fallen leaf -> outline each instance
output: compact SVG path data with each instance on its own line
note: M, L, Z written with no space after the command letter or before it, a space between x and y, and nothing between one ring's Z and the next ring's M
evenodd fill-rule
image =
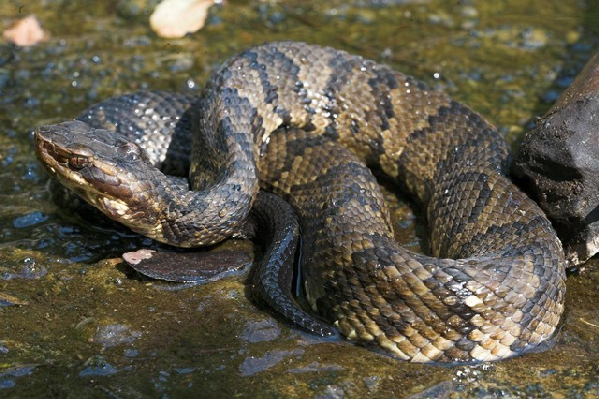
M142 274L153 279L178 282L184 282L203 283L218 280L227 276L242 273L252 265L252 256L247 252L219 251L167 252L160 252L143 249L135 252L124 253L123 258L133 269Z
M46 33L42 28L40 22L37 17L32 14L17 21L13 27L4 31L3 36L4 39L17 45L18 46L29 46L38 44L46 39Z
M128 263L131 265L135 265L139 264L142 260L146 259L150 259L155 251L146 249L142 249L135 252L127 252L122 255L123 259Z
M215 0L164 0L158 4L150 17L150 27L160 36L166 38L178 38L199 30L204 26L208 10L215 2Z
M4 293L0 292L0 307L3 306L24 306L29 304L29 302L25 300L22 300L14 296Z

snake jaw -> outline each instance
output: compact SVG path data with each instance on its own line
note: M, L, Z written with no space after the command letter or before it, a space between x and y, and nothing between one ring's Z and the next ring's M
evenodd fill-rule
M144 152L137 145L117 136L113 132L91 129L85 122L73 121L61 124L41 127L34 132L36 147L36 154L50 176L57 179L62 184L76 193L91 205L99 209L110 218L124 224L137 231L141 230L140 226L148 223L156 225L159 217L156 211L147 209L147 196L142 183L135 185L126 183L132 177L128 171L133 167L138 169L153 168ZM73 130L90 138L89 145L80 143L80 139L73 134ZM118 155L112 161L95 155L106 152ZM137 222L142 214L141 222ZM143 227L144 234L147 227Z

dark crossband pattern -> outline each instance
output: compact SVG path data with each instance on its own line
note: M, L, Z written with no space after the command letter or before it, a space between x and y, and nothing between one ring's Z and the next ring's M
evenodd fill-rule
M90 138L71 139L86 128L73 123L41 128L37 133L38 155L50 173L113 218L150 237L178 246L195 246L215 242L240 231L260 186L281 195L296 209L303 235L303 277L310 307L349 339L375 344L401 358L416 362L494 361L535 348L553 335L563 309L565 282L563 251L552 227L538 207L507 179L508 147L496 129L469 108L418 81L375 62L334 49L286 41L257 47L230 58L209 80L203 101L163 92L141 92L97 105L81 117L94 127L119 131L149 150L149 159L119 159L97 153L106 131L89 128L94 142L86 152L80 149ZM378 185L366 165L377 167L413 195L425 209L431 234L431 256L414 253L398 246L393 239L393 228ZM270 247L271 262L262 264L252 281L259 296L291 321L317 333L330 334L329 328L294 305L289 292L288 263L276 261L276 254L289 252ZM169 151L155 149L160 143L185 142L191 128L190 188L152 166L167 160ZM278 230L277 216L256 212L258 219ZM151 125L148 135L130 133ZM134 153L126 145L120 153ZM176 144L170 154L180 153Z

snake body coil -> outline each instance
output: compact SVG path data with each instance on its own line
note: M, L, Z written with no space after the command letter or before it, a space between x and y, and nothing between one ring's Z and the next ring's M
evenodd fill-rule
M53 127L41 128L37 133L39 157L53 175L113 218L150 237L179 246L209 245L234 233L247 215L260 185L286 198L298 213L303 237L303 271L308 301L314 310L350 339L373 342L402 359L418 362L486 361L504 358L534 348L553 334L562 312L565 290L564 260L561 245L542 211L507 179L509 152L505 141L480 115L414 79L377 63L333 49L286 41L257 47L230 58L210 80L198 110L176 96L162 101L166 104L181 102L181 107L153 106L155 114L177 116L191 109L192 141L190 180L192 191L168 179L157 169L148 171L137 164L147 158L128 143L109 143L119 160L87 172L90 155L74 144L68 156L44 138ZM429 226L432 257L408 251L395 243L389 215L378 186L364 163L377 167L409 191L424 208ZM88 122L99 114L98 107L83 117ZM45 155L49 150L63 154L51 160ZM70 135L86 126L69 126ZM167 94L155 92L147 95L161 98ZM103 182L90 189L90 180Z

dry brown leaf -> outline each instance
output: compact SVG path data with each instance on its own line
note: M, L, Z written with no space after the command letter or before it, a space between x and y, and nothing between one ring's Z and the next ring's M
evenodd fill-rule
M20 306L24 306L29 304L29 302L25 300L22 300L14 296L4 293L0 292L0 301L6 302L7 304Z

